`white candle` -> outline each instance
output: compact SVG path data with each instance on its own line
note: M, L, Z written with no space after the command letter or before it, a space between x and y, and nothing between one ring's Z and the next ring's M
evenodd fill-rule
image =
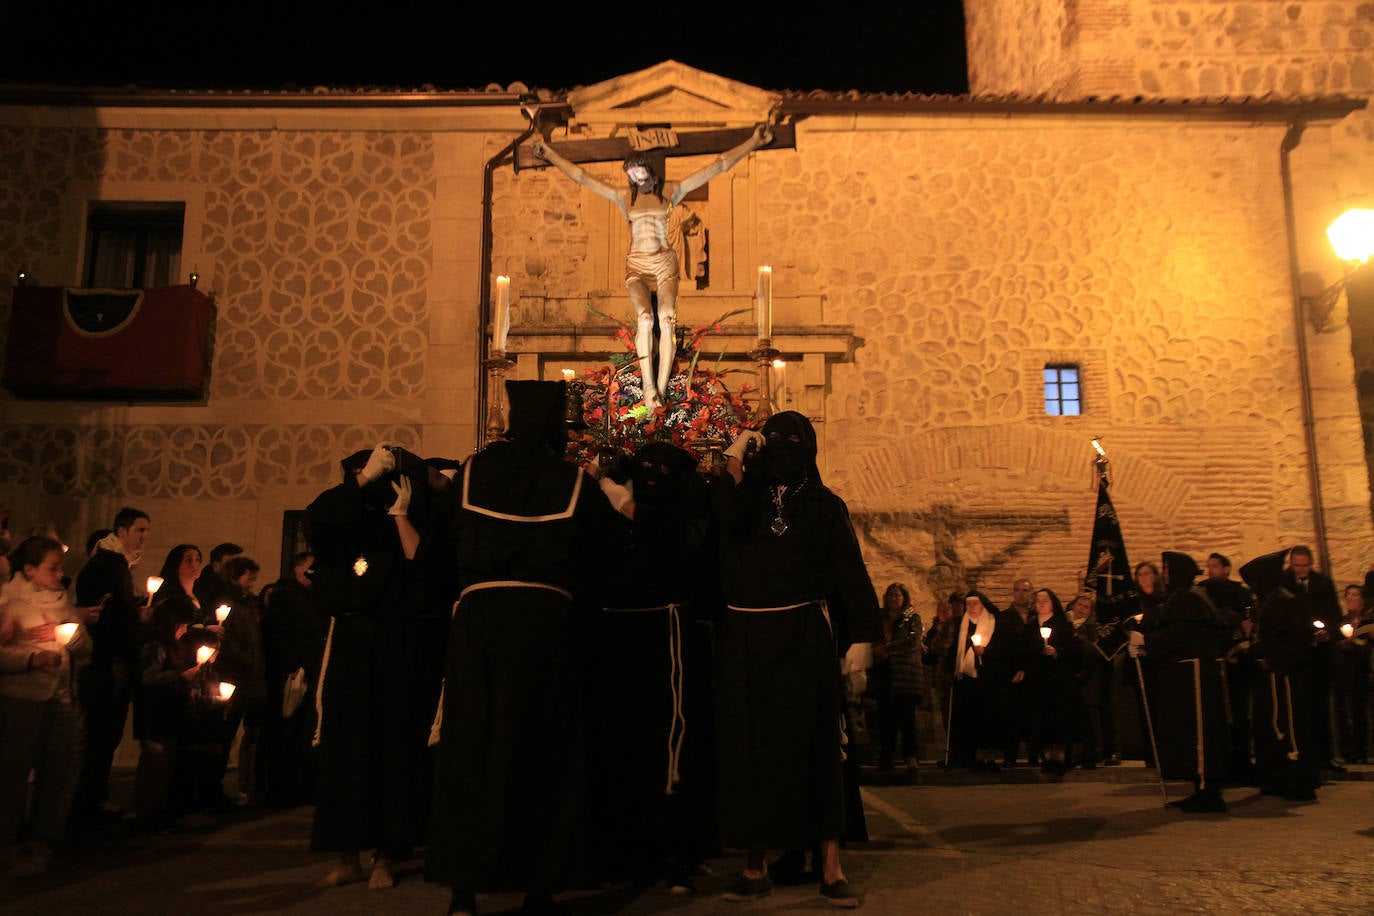
M760 266L758 270L758 282L756 298L757 330L759 338L771 340L772 334L772 266Z
M1134 615L1132 619L1138 623L1142 621L1144 614L1143 613Z
M971 640L974 647L978 647L982 645L982 638L981 634L975 633L971 636Z
M63 645L68 645L74 636L78 627L77 623L64 623L56 626L55 631L57 641Z
M496 305L493 329L493 351L505 353L510 325L510 278L505 276L497 276L496 281Z
M1342 625L1340 629L1342 633L1347 639L1353 636L1354 626L1348 623Z
M196 652L196 658L197 664L202 665L206 664L213 656L215 650L209 646L200 646Z
M223 682L218 685L218 691L221 699L227 701L231 699L236 689L236 685L227 682Z
M229 605L225 604L221 604L216 608L215 613L216 618L219 624L223 624L229 616L231 609Z
M1039 631L1043 641L1047 644L1049 638L1052 632L1051 628L1047 626L1040 626Z
M153 576L146 579L146 589L147 595L150 600L162 586L164 581L161 577Z

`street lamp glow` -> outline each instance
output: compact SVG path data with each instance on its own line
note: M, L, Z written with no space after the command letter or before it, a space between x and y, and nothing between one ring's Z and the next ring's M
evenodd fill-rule
M1326 230L1335 253L1343 260L1360 263L1364 263L1374 256L1374 210L1357 208L1348 210L1335 220Z

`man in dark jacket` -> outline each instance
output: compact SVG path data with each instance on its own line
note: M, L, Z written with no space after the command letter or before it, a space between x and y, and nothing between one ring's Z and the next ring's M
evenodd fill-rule
M123 736L130 702L139 671L140 637L142 602L135 595L131 567L137 562L149 538L150 520L146 512L126 506L118 511L113 522L113 532L97 542L94 552L76 579L76 599L79 606L95 606L107 601L99 618L88 627L94 643L91 662L79 672L79 696L85 720L85 739L82 769L73 810L74 816L88 818L98 815L107 802L110 773L114 754Z
M1301 602L1316 636L1311 649L1307 675L1307 694L1316 761L1319 768L1342 773L1345 768L1335 763L1331 710L1331 697L1336 664L1335 646L1343 616L1335 585L1329 577L1314 568L1314 559L1311 549L1303 544L1289 550L1288 565L1281 584Z

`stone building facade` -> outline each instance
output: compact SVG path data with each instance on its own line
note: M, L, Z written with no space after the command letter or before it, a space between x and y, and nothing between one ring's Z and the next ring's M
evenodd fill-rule
M1336 150L1352 105L1340 99L1229 103L1062 103L1022 99L780 95L670 62L559 97L529 93L247 95L65 100L13 94L0 109L0 277L25 269L41 285L78 282L85 208L100 199L185 201L182 267L215 293L218 312L210 396L196 404L0 401L0 476L16 519L54 520L72 544L127 502L154 514L154 558L173 543L237 540L273 570L286 514L335 481L338 457L383 438L429 455L464 456L478 441L484 291L495 273L511 277L515 303L510 348L518 376L557 378L560 369L594 365L617 347L601 314L630 315L622 279L625 227L609 204L550 169L512 168L500 155L538 119L555 141L615 137L629 125L671 123L677 131L747 127L772 115L796 127L792 147L758 151L688 204L709 232L707 281L683 291L680 323L690 326L751 305L757 266L773 266L779 406L804 410L822 431L822 476L848 500L877 585L903 580L922 601L973 579L1002 599L1018 574L1068 592L1085 560L1094 501L1090 438L1101 436L1113 459L1115 496L1133 560L1171 549L1246 557L1297 541L1326 542L1339 580L1362 574L1374 540L1348 329L1298 334L1290 239L1305 271L1325 268L1315 234L1344 193L1307 177ZM1082 372L1082 415L1046 414L1042 372L1065 364ZM740 316L707 343L742 368L754 331ZM1279 153L1294 123L1308 124L1291 158L1298 188L1289 207ZM1309 359L1315 435L1309 437L1301 353ZM669 177L687 175L705 159L670 159ZM1061 40L1042 23L1032 29L1047 49ZM618 184L617 163L588 166ZM1321 501L1307 483L1317 467Z

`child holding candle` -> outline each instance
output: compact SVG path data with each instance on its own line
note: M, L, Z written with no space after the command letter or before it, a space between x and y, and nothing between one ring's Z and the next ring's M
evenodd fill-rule
M91 642L84 627L77 625L97 615L99 609L70 607L62 582L63 545L48 537L29 537L11 555L13 577L4 585L0 611L0 875L37 875L45 870L53 849L61 838L76 788L80 768L81 714L74 697L71 659L89 654ZM18 847L28 787L28 773L37 766L37 779L27 844Z

